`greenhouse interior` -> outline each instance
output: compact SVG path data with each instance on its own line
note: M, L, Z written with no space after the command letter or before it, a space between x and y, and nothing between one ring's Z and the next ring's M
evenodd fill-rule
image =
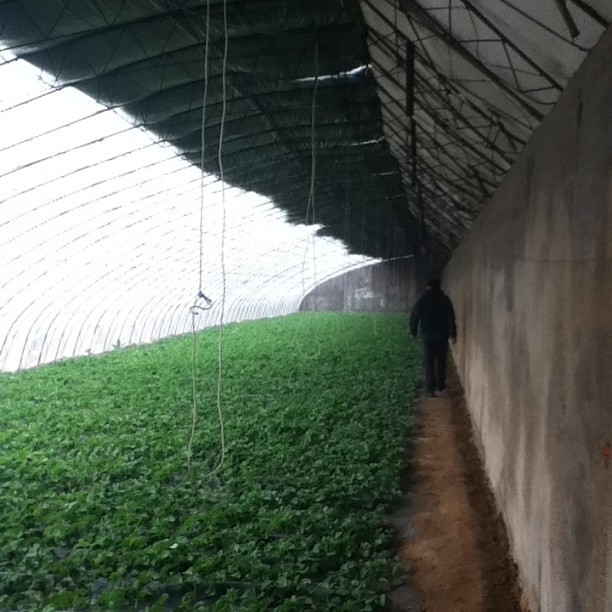
M71 610L357 612L612 612L612 324L608 317L612 296L612 4L606 0L0 0L0 611ZM443 339L443 365L432 370L420 307L440 281L455 322ZM430 393L430 376L443 378Z

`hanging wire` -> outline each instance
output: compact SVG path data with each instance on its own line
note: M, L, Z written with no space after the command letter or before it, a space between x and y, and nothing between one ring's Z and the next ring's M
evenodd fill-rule
M310 187L305 217L305 223L307 227L310 223L314 226L316 219L315 196L316 166L316 99L318 87L319 73L318 43L315 43L315 76L313 90L311 112L311 174ZM316 232L313 230L311 234L313 265L313 273L314 287L316 292L316 254L315 250ZM303 300L306 296L305 275L306 260L308 253L309 244L307 237L302 269L302 278ZM315 310L316 308L316 294L315 296Z
M316 223L315 188L317 153L316 130L316 98L318 86L319 70L318 43L315 43L315 72L316 76L313 94L312 113L311 122L312 120L311 140L311 178L309 199L311 203L311 210L312 212L311 221L314 227ZM314 290L314 309L317 310L317 277L316 254L316 231L313 227L313 231L311 235L312 245L313 282Z
M213 305L212 300L206 296L203 290L204 219L204 187L205 183L204 166L206 143L205 139L206 125L206 116L209 76L208 72L210 23L210 0L207 0L206 8L204 76L204 88L202 106L201 145L201 158L199 228L199 251L198 290L194 302L190 308L190 312L192 316L192 354L191 358L192 370L192 397L191 428L187 453L187 468L191 471L194 438L196 429L198 404L197 399L197 349L196 318L200 313L211 309ZM221 454L223 462L225 451L224 429L220 411L219 396L217 406L219 411L221 432ZM224 58L223 91L223 103L225 106L225 56ZM221 188L223 205L225 208L223 177L221 173ZM224 290L222 301L222 320L225 304L225 290ZM221 156L222 136L221 132L219 144L219 157ZM220 381L221 371L219 366L218 377L218 387L220 387ZM226 29L225 55L227 54L227 26ZM215 468L209 475L213 474L219 468ZM225 117L222 116L222 129ZM222 261L222 271L224 276L224 267ZM221 257L223 258L223 244ZM225 279L223 283L225 289Z
M225 244L226 240L226 194L222 154L224 133L227 109L226 81L228 45L227 0L223 1L223 16L224 46L222 68L222 113L220 127L218 150L219 179L221 184L222 225L220 258L222 281L222 292L220 308L219 329L217 344L217 369L216 406L220 431L220 458L215 467L203 477L208 478L216 474L222 467L225 461L226 452L225 429L221 398L222 394L222 377L223 343L225 322L226 288ZM192 318L192 426L188 450L188 469L191 469L192 450L197 418L196 359L196 344L195 317L198 310L209 310L212 306L212 302L202 291L203 266L204 204L203 187L204 183L202 178L201 187L200 214L200 236L199 277L200 288L194 304L191 308ZM204 173L205 139L205 113L208 88L208 67L210 20L210 0L207 1L205 64L205 78L202 120L202 151L201 155L202 177ZM199 300L204 300L204 305L198 304Z
M344 266L347 266L349 254L348 246L349 240L350 216L349 186L350 182L350 155L346 155L346 161L344 199L344 241L345 247ZM343 311L344 313L348 312L347 296L348 288L348 278L345 273L343 276Z
M208 88L209 31L210 21L210 0L207 0L206 11L205 43L204 56L204 88L202 106L201 141L200 207L199 214L199 258L198 281L198 290L193 305L189 308L192 316L192 397L191 428L187 452L187 468L191 470L192 455L197 419L197 391L196 387L197 377L196 369L197 353L196 318L201 312L212 308L212 301L203 293L203 258L204 236L204 170L206 112Z
M225 321L226 287L225 251L226 229L226 195L222 154L227 105L226 100L226 73L227 67L228 45L227 0L223 0L223 15L224 47L222 69L222 114L220 128L218 155L218 160L221 185L222 215L221 249L222 293L219 331L218 336L218 369L216 402L220 428L221 454L219 462L207 476L212 476L220 470L224 464L226 453L224 421L221 399L222 387L222 374L223 344Z
M206 7L205 38L204 84L202 108L201 143L201 151L200 166L201 170L200 181L200 207L199 230L200 241L199 258L199 276L198 285L199 293L203 291L203 258L204 214L204 171L206 135L206 115L208 91L209 79L209 49L210 19L210 0L207 0Z

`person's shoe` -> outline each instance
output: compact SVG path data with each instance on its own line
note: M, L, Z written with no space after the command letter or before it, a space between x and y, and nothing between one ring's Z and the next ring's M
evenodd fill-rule
M446 397L448 396L448 392L447 392L446 388L444 388L438 390L438 396L442 397Z

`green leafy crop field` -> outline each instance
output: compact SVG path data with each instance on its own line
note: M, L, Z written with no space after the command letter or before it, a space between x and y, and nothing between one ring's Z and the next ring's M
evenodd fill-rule
M384 609L384 596L397 568L386 515L398 495L411 423L411 407L418 370L417 348L409 342L406 317L391 315L351 315L314 313L226 327L223 335L222 400L227 452L221 471L209 476L220 457L220 429L216 406L218 330L197 335L197 380L198 410L191 468L187 470L187 451L191 428L191 337L185 337L90 358L77 359L26 372L0 375L0 610L126 610L363 611Z

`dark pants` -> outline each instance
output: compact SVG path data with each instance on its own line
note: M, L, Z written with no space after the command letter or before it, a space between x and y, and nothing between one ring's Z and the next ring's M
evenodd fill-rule
M446 360L448 345L448 341L439 342L423 341L423 350L425 373L425 382L427 392L432 396L436 390L443 391L446 386Z

